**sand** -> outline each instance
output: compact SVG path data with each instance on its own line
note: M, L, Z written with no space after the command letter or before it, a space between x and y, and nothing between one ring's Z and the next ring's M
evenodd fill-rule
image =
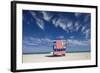
M79 53L66 53L66 56L56 57L48 57L52 55L52 53L48 54L24 54L23 57L23 63L27 63L36 62L49 62L62 61L69 61L73 60L71 61L76 60L87 60L91 59L91 55L90 52L83 52Z

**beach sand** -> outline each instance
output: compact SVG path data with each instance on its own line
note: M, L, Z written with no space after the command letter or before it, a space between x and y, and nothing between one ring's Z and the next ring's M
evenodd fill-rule
M65 56L57 57L52 57L52 53L48 54L24 54L23 57L23 63L27 63L38 62L49 62L62 61L67 61L80 60L87 60L91 59L91 55L90 52L81 52L79 53L66 53L66 55Z

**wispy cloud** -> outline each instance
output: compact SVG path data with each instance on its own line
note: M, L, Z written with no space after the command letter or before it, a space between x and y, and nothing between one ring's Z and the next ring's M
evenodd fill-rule
M86 26L83 26L81 30L81 32L84 32L86 28Z
M73 23L74 22L70 21L67 23L67 27L70 31L71 33L73 30Z
M55 24L56 24L58 18L54 18L53 20L52 18L52 23ZM58 26L57 24L56 27Z
M55 27L59 27L58 26L68 33L68 32L73 31L73 22L70 20L66 18L62 18L58 17L60 18L56 18L52 20L52 21L55 26Z
M70 39L74 39L74 36L70 36Z
M60 36L59 36L56 38L64 39L66 38L62 35Z
M36 18L36 22L41 29L44 30L44 24L43 20Z
M76 18L77 17L80 17L81 15L81 13L75 13Z
M39 38L29 37L25 37L23 40L23 44L31 46L41 46L39 45L43 46L48 45L46 46L51 46L54 40L52 40L48 38Z
M28 37L24 37L23 42L23 53L28 53L41 52L46 52L50 51L48 52L52 51L52 50L53 46L52 48L53 44L53 40L52 40L48 38L42 38Z
M44 29L44 21L40 18L36 16L36 13L31 11L32 12L30 12L32 16L36 21L36 22L40 29L41 28L43 31Z
M62 29L66 31L66 24L64 23L65 22L60 19L58 19L56 23L56 25L57 25L62 28Z
M90 29L87 29L82 33L86 35L85 36L86 39L89 38L90 34Z
M78 31L80 27L80 26L81 25L77 26L75 30Z
M82 46L90 45L90 40L83 40L85 41L81 40L76 40L68 39L68 43L73 45Z
M23 44L31 46L37 46L41 43L40 39L38 39L30 37L31 38L27 37L26 39L26 36L23 40Z
M74 24L74 29L73 30L77 32L77 30L78 32L81 27L82 25L78 22L80 21L76 21Z
M59 17L60 18L56 18L52 20L52 21L56 28L57 27L59 26L60 27L65 31L67 30L66 26L67 28L66 23L67 19L63 19Z
M53 42L56 40L52 40L48 38L40 38L28 37L29 38L25 38L23 41L23 44L33 46L41 46L39 45L43 46L47 46L45 45L49 46L53 46ZM90 45L90 40L78 40L72 39L68 39L66 40L62 40L66 43L72 45L81 46L85 46ZM64 36L59 36L60 38L64 38Z
M85 38L88 38L90 34L89 35L90 31L88 29L87 31L88 27L87 25L83 25L79 20L75 21L69 19L69 18L58 15L55 17L53 16L55 15L51 15L53 14L45 11L41 11L42 15L43 15L42 18L38 17L36 13L34 11L32 12L33 11L30 12L32 16L36 21L36 23L40 29L41 28L43 30L45 30L45 27L46 25L44 20L49 21L51 21L53 25L57 28L59 27L67 33L74 32L75 30L75 32L79 31L83 33L85 36ZM89 15L86 15L84 19L83 18L83 22L85 22L89 19ZM79 17L83 14L80 13L74 13L75 17Z
M77 20L74 24L75 27L79 26L79 22Z
M70 28L72 27L72 22L68 22L67 27Z
M43 15L44 20L49 21L51 20L52 16L53 15L51 15L47 12L43 11L41 12Z

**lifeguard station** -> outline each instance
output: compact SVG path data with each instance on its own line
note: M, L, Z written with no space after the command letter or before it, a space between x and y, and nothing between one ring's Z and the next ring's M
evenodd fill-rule
M64 41L60 39L56 39L58 40L55 40L53 48L53 55L56 56L65 56L66 51L65 53L65 51L66 49Z

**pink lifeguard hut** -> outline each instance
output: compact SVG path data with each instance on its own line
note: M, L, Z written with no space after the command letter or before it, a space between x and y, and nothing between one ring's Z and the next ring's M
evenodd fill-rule
M65 56L66 51L65 53L65 51L66 47L65 49L65 45L64 41L59 39L60 40L57 40L54 42L53 53L54 56Z

